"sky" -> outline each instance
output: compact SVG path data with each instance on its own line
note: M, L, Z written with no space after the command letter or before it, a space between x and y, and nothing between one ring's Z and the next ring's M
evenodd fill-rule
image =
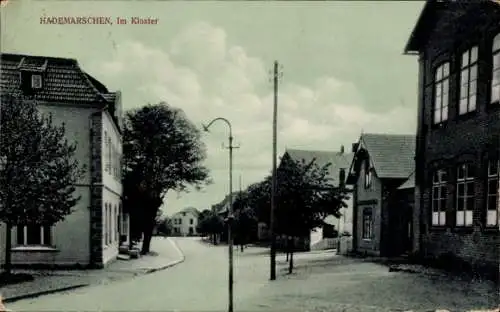
M270 80L274 60L282 64L278 98L278 156L282 155L286 148L338 151L343 144L347 152L362 132L411 134L416 132L418 57L403 55L404 47L423 6L424 1L316 1L312 2L260 1L203 1L93 0L10 0L1 12L1 52L76 58L82 69L106 85L110 91L121 90L124 110L162 101L184 110L190 120L198 126L217 117L228 118L232 125L235 145L241 146L234 150L233 190L243 189L268 175L272 166L272 128L273 86ZM210 170L213 183L200 192L169 193L162 208L164 214L169 215L188 207L204 210L221 201L229 191L228 174L228 150L221 145L227 146L227 126L217 122L202 138L208 154L205 164ZM44 25L39 22L43 16L110 16L114 25ZM131 17L158 18L157 25L130 25ZM117 25L116 18L127 19L128 25Z

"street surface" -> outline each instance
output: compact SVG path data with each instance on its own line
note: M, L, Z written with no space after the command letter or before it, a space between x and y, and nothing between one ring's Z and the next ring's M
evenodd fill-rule
M266 249L249 247L243 253L235 249L235 260L234 311L395 311L421 311L445 308L456 311L477 308L490 308L498 306L498 293L490 283L470 283L453 279L432 278L415 274L388 271L385 266L337 256L333 253L299 254L296 258L297 269L294 275L286 275L283 255L279 256L278 280L269 282L269 263ZM64 293L60 293L11 303L8 308L17 311L227 311L227 277L228 271L227 246L210 246L195 238L174 238L186 258L184 262L167 270L107 284L92 286Z

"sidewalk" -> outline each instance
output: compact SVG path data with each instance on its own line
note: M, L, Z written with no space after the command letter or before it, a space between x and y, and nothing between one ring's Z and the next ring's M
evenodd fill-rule
M91 285L102 284L150 273L165 269L184 261L184 256L172 239L161 237L153 237L151 244L152 254L143 256L137 259L125 260L117 260L110 264L106 268L99 270L40 270L36 271L22 270L16 270L15 273L29 273L34 275L35 280L23 283L4 286L0 290L5 303L51 293L69 290Z
M283 255L277 256L277 279L262 286L256 293L239 303L238 309L249 311L311 311L354 312L368 311L375 312L404 311L435 311L439 309L451 311L465 311L498 308L498 291L495 285L487 281L465 280L451 276L440 276L424 273L420 274L390 271L387 265L372 262L365 259L352 258L336 255L333 251L324 253L304 253L294 258L294 271L292 275L287 274L287 264ZM268 275L267 266L264 270Z

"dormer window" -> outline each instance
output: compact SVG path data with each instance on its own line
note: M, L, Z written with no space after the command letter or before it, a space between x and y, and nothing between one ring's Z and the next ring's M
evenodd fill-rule
M41 89L42 87L42 76L39 74L32 74L31 79L31 88L34 89Z

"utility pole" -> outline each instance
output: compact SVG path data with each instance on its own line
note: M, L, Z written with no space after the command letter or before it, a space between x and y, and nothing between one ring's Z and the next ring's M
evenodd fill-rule
M275 222L276 197L277 189L277 121L278 99L278 88L279 78L282 77L282 72L279 72L279 66L278 61L274 61L274 65L273 75L274 93L273 118L273 141L272 178L271 201L270 226L271 241L270 252L270 280L276 280L276 245Z

